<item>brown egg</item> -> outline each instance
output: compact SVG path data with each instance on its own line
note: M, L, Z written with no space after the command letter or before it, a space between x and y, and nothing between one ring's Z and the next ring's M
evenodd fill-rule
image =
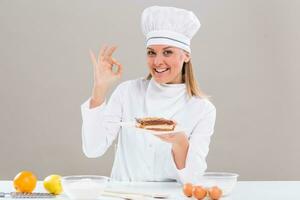
M211 199L213 200L217 200L221 198L223 192L222 191L219 187L215 186L210 188L209 188L208 192Z
M190 197L192 196L193 192L193 185L191 183L188 183L184 184L183 188L183 192L185 196Z
M207 191L204 187L200 186L194 186L193 191L193 195L197 200L201 200L205 198L207 194Z

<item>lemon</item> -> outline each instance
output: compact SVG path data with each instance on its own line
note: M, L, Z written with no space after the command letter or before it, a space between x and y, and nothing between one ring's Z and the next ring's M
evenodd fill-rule
M61 183L61 176L57 175L53 174L55 175L50 175L45 178L43 182L44 187L49 193L57 195L62 193L63 189Z

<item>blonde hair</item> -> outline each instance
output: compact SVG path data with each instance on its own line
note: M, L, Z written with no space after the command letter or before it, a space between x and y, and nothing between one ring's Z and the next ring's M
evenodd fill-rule
M186 86L187 92L190 97L194 96L197 97L204 98L208 98L208 97L200 88L195 75L191 61L191 60L188 62L183 64L182 73L183 82L187 85ZM147 77L148 80L150 80L152 76L150 73L149 73Z

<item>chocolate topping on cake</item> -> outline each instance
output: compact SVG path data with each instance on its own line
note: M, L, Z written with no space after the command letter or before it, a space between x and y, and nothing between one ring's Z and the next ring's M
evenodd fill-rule
M175 121L162 118L154 117L146 117L144 118L136 118L137 124L138 122L137 127L146 129L150 130L163 131L172 131L175 129L176 123Z

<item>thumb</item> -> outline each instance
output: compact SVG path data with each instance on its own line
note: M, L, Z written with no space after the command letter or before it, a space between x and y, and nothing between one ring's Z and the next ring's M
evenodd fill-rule
M122 64L120 64L117 60L113 59L111 60L113 60L113 64L117 65L118 67L118 71L116 73L117 76L120 77L121 77L123 71L123 67Z

